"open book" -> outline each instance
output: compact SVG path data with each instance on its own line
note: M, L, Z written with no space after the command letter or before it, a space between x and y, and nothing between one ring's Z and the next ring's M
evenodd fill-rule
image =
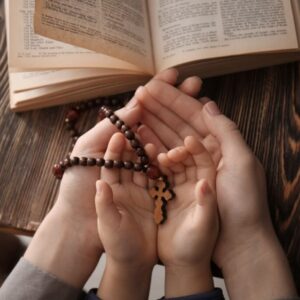
M206 77L293 61L300 58L300 5L298 0L266 0L262 1L232 0L97 0L90 1L74 0L63 1L52 0L6 0L6 17L10 82L11 109L22 110L55 105L119 93L131 90L144 83L154 74L169 67L178 67L182 76L195 75Z

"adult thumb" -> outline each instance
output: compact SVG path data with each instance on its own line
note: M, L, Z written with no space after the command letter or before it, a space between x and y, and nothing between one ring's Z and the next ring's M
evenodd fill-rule
M244 139L241 134L236 124L231 120L221 113L218 107L215 102L211 101L205 104L202 110L203 118L204 122L208 129L211 134L216 137L220 144L221 150L223 157L227 157L234 158L238 157L247 151L248 154L250 150Z
M110 227L113 227L118 226L121 220L121 216L114 202L113 201L113 193L111 188L106 182L102 180L98 180L96 183L96 192L95 201L96 211L98 219L99 224L104 224Z

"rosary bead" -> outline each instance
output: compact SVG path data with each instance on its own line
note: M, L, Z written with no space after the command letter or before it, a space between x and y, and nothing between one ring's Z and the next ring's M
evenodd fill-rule
M120 119L114 114L109 117L109 118L112 124L113 123L114 124Z
M65 123L67 124L65 125L67 130L74 130L74 123L68 121L68 123L66 120L69 120L67 119L65 119Z
M142 171L143 167L142 164L138 163L134 163L134 168L133 166L134 171L138 171L136 172Z
M112 106L115 106L119 104L119 100L117 98L113 98L111 101Z
M102 104L102 100L103 99L99 98L95 100L96 105L99 106Z
M124 168L128 170L132 169L134 166L134 164L130 161L125 161L124 164Z
M96 160L96 164L99 168L100 167L104 166L105 160L102 158L97 158Z
M114 165L113 160L106 159L108 160L105 160L104 166L109 169L112 168L113 168Z
M125 124L121 126L121 129L120 129L122 133L124 133L129 130L131 129L126 125Z
M105 97L103 101L105 106L110 106L111 102L109 98L107 96L106 99Z
M149 161L148 157L144 155L145 156L141 156L140 159L142 165L145 165L149 163Z
M75 129L71 129L70 132L71 137L75 137L79 135L78 131Z
M88 102L87 103L87 107L90 108L96 107L95 106L96 103L94 101L90 101Z
M155 180L159 178L160 176L161 178L161 173L158 167L154 166L155 165L151 165L147 167L146 172L147 177L149 177L151 179Z
M123 121L119 119L120 120L117 120L115 124L118 129L121 129L122 125L124 125L124 122Z
M79 162L80 165L82 166L86 166L87 164L87 157L80 157Z
M72 166L71 165L70 158L66 158L63 160L63 164L65 168Z
M133 132L134 131L128 130L126 132L125 130L125 135L127 139L131 140L135 138L135 136Z
M66 118L65 122L68 118L69 122L73 122L77 121L78 117L79 119L79 114L77 110L71 109L67 112L66 117Z
M137 139L134 139L130 140L130 143L133 149L138 149L136 148L140 147L140 144L138 140Z
M104 113L105 111L105 116L108 118L110 118L111 115L113 115L113 111L109 109L105 108Z
M123 168L124 166L124 165L123 161L115 160L113 162L113 167L118 168Z
M100 108L98 112L98 116L100 120L103 120L106 116L104 110Z
M52 171L55 177L59 179L61 179L63 175L64 171L64 170L61 165L57 164L56 163L53 167Z
M79 165L79 157L74 157L70 158L71 165L75 166L73 165Z
M143 148L142 147L138 147L137 149L136 147L136 154L140 157L145 155L145 152Z
M96 159L94 158L87 158L87 165L90 166L95 166L96 164Z

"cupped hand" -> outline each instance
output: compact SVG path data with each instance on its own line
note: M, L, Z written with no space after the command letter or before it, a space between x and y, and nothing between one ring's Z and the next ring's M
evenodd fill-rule
M98 230L100 239L102 242L107 255L108 265L111 260L114 264L129 265L144 265L153 267L157 260L156 241L157 227L153 219L153 211L154 207L153 200L147 191L149 183L145 173L141 172L135 172L123 168L119 169L110 169L102 168L100 177L101 181L97 182L96 208L98 217ZM121 133L117 133L111 138L104 156L105 159L110 159L116 161L134 161L136 158L132 150L130 150L124 137ZM155 155L155 151L151 145L146 145L145 149L150 159Z
M215 166L208 152L198 139L194 137L187 137L184 141L184 146L180 146L158 156L158 160L161 166L173 173L172 180L176 196L173 200L168 202L167 209L167 220L159 227L158 234L158 253L160 258L166 267L188 267L193 268L196 266L200 269L205 269L209 270L210 261L217 237L218 231L218 216L215 195L215 187L216 171Z

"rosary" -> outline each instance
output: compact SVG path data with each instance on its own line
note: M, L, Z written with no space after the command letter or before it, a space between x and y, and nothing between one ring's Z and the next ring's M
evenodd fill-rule
M165 222L167 218L167 209L166 211L167 202L176 197L170 186L167 176L163 175L156 165L151 164L142 144L136 137L134 133L113 111L105 106L101 106L99 112L99 119L108 118L113 125L122 133L129 142L133 150L136 154L138 158L138 162L115 160L101 158L68 156L57 164L53 165L53 174L57 179L61 179L66 169L75 166L91 167L95 166L100 167L104 167L109 169L114 168L131 170L137 172L143 172L150 179L155 180L155 185L147 191L155 203L154 212L154 220L157 224L161 224ZM101 99L96 100L83 103L72 108L66 113L65 123L73 139L73 146L78 138L79 134L75 127L76 122L79 118L80 112L88 108L92 108L101 105Z

